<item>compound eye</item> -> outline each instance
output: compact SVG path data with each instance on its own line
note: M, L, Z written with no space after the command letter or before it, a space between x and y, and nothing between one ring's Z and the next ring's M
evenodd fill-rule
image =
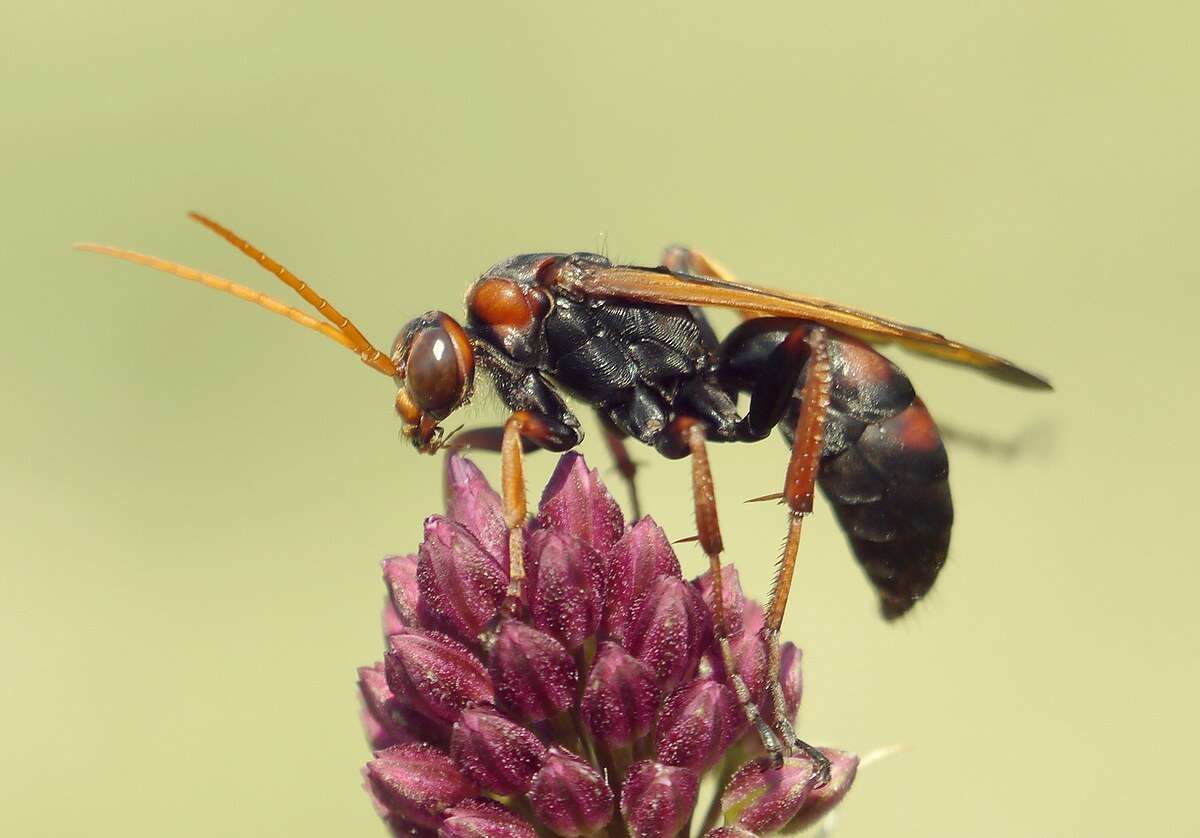
M443 418L461 404L468 392L473 376L473 352L469 341L459 325L444 315L432 324L418 328L412 338L405 366L405 383L415 402L435 418Z

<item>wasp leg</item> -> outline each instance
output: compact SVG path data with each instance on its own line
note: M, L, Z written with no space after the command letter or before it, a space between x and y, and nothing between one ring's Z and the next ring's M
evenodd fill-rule
M801 390L802 405L797 422L792 454L786 474L783 496L789 510L787 538L772 590L763 635L768 651L768 686L776 727L790 748L802 750L816 765L820 785L829 781L830 761L815 748L797 737L788 716L780 682L780 631L796 562L803 520L813 509L814 490L822 452L823 432L831 394L831 370L825 330L819 327L801 326L791 334L805 334L804 344L787 339L779 350L788 351L785 347L794 346L794 352L807 354L807 365Z
M485 426L461 431L454 436L454 442L447 447L458 449L467 449L489 451L498 454L502 449L502 443L504 431L504 426ZM521 438L521 445L523 453L528 454L540 449L534 442L526 438Z
M510 578L503 608L510 613L519 610L521 588L525 578L524 561L524 526L527 518L526 493L523 464L525 442L531 442L538 447L554 450L565 450L574 444L575 430L549 416L519 409L512 414L503 427L500 449L501 457L501 481L506 525L509 533Z
M669 427L663 447L668 456L691 454L693 496L698 540L708 559L712 584L714 624L715 633L727 677L747 718L757 731L767 751L777 763L782 759L783 749L777 736L763 718L746 684L737 671L730 647L724 603L720 556L723 551L723 542L720 530L712 476L707 454L707 432L704 422L688 416L682 416L675 419Z
M632 516L635 521L642 517L640 500L636 481L637 465L630 455L628 448L625 442L626 436L605 422L605 439L617 470L626 483L631 505Z

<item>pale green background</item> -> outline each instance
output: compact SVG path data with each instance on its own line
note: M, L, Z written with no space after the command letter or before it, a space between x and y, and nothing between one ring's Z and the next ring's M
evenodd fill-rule
M807 530L787 633L807 647L806 737L863 751L898 742L912 750L864 772L839 824L840 836L1196 835L1197 589L1194 335L1200 200L1195 4L1114 2L731 4L363 4L300 12L293 3L8 3L0 19L3 328L3 572L0 578L0 833L9 836L380 836L357 774L367 754L358 726L352 669L378 656L379 557L414 547L423 515L438 508L439 463L401 447L388 384L328 342L219 295L67 248L79 238L140 247L286 294L230 248L183 217L191 207L213 213L297 269L384 344L411 315L436 306L459 313L465 285L494 260L529 249L605 249L616 258L647 262L672 240L702 245L751 280L819 293L944 330L1047 371L1060 389L1050 397L997 386L979 376L900 356L939 420L979 442L950 444L958 521L951 560L932 598L900 625L885 626L826 509ZM780 486L785 450L775 441L713 452L727 543L751 590L763 595L784 528L780 509L738 502ZM691 531L686 467L642 452L648 506L674 535ZM608 465L595 437L584 447L592 463ZM537 482L553 462L543 455L530 465Z

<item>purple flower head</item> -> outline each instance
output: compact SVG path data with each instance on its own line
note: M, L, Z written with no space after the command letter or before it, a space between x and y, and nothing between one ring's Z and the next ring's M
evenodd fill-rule
M446 459L446 515L474 534L483 548L497 560L506 575L509 569L508 531L505 524L502 498L490 485L479 469L471 461L453 452Z
M533 532L527 543L526 575L524 596L529 608L531 623L537 628L555 637L569 650L575 650L598 631L602 615L603 560L599 554L583 541L554 529L540 529Z
M444 811L438 834L440 838L536 838L538 832L530 823L496 801L477 797L466 801Z
M546 748L534 733L520 724L489 708L482 707L465 710L454 725L450 743L450 753L465 774L486 792L501 795L522 794L528 791L533 776L541 766L546 754Z
M624 643L627 630L658 578L665 576L682 578L679 562L663 530L649 517L644 517L635 523L613 546L608 556L606 569L605 606L603 635L619 643Z
M699 783L698 775L690 769L670 766L647 760L631 766L621 788L620 811L633 838L672 838L688 823L697 798Z
M429 718L453 723L465 707L474 702L491 702L494 697L493 685L483 665L468 648L437 632L414 630L390 637L385 660L385 672L388 685L396 696Z
M575 754L555 747L550 750L542 767L534 777L528 798L539 821L555 833L566 838L591 833L607 825L613 816L613 794L599 771Z
M365 768L367 788L393 834L450 838L534 838L538 835L589 836L602 830L642 838L678 836L687 826L718 838L738 838L811 824L841 802L853 781L858 759L841 751L824 750L831 762L831 782L817 788L814 767L805 757L787 757L780 769L764 758L738 764L763 750L732 687L714 636L714 587L708 574L686 583L667 535L646 517L629 526L599 476L578 454L563 455L523 536L524 581L510 590L510 541L501 498L472 462L454 453L446 462L446 514L427 517L422 542L413 554L388 557L382 566L387 589L385 662L358 670L363 722L376 756ZM734 568L722 572L722 601L735 668L766 719L773 719L762 607L745 597ZM787 710L793 718L801 696L800 649L789 643L782 647L779 677ZM698 799L702 778L720 772L732 777L713 805Z
M574 662L565 648L551 636L517 620L506 620L501 626L491 650L488 667L495 682L501 704L517 718L527 721L543 721L567 710L574 700L578 678Z
M698 678L678 690L666 700L658 720L657 755L659 760L667 764L687 767L699 772L705 771L717 763L724 755L726 750L745 726L745 715L733 691L725 685L712 680Z
M726 565L721 570L723 610L727 632L730 637L737 637L743 634L743 614L748 604L743 594L737 569L734 565ZM714 589L711 572L707 572L695 580L695 585L710 612L715 615Z
M399 633L404 627L416 627L420 625L419 608L420 593L417 578L418 559L416 555L388 556L382 563L384 581L388 589L390 610L385 610L385 635Z
M693 675L702 654L712 640L710 614L696 590L680 579L664 576L655 581L627 635L626 646L633 655L651 668L664 692L669 692Z
M562 456L542 495L537 518L538 527L572 535L603 554L607 553L624 532L624 518L618 506L600 479L597 470L589 470L583 457L577 453L571 452Z
M826 785L818 787L811 791L797 814L787 825L787 831L800 830L818 821L830 812L845 796L850 789L855 779L859 761L856 755L834 749L820 748L821 752L830 760L830 780Z
M649 732L660 704L661 693L656 685L653 671L616 643L602 642L599 647L588 677L580 703L581 717L589 732L599 743L609 748L629 745Z
M474 535L461 524L434 514L425 521L425 537L420 548L417 572L417 583L423 607L453 634L472 643L494 617L507 588L507 573L492 554L486 551Z
M816 784L816 771L813 762L805 756L795 756L784 759L782 766L776 768L769 757L763 757L749 762L736 772L722 793L721 804L727 823L731 822L757 833L773 831L783 827L801 810Z
M431 829L438 829L443 810L475 794L476 790L458 769L449 755L431 746L418 743L397 746L377 752L374 760L367 764L365 771L368 786L382 814Z

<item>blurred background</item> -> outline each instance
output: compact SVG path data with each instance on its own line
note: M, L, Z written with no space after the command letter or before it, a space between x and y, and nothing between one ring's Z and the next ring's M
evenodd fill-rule
M1188 429L1200 403L1192 384L1200 196L1195 4L1090 2L778 4L494 2L480 5L367 3L307 12L288 2L8 4L3 8L0 266L7 323L0 336L6 408L0 413L0 509L4 518L0 584L0 833L16 836L383 835L357 775L368 754L358 723L353 667L379 659L380 556L414 549L424 515L440 507L440 464L400 445L390 385L323 340L217 293L68 248L77 239L126 245L211 270L292 299L240 255L183 216L191 208L211 213L298 271L384 345L411 315L436 307L460 314L463 290L488 265L518 251L602 249L615 259L652 264L671 241L703 247L747 279L833 298L942 330L1049 374L1058 392L1037 395L895 352L948 434L958 519L950 561L931 598L900 624L886 626L826 507L808 528L785 634L806 648L805 738L864 751L900 742L910 750L863 771L835 833L841 836L1185 835L1200 827L1191 799L1198 661L1195 456ZM728 550L750 591L764 596L785 523L779 507L739 503L780 485L787 451L774 439L712 452ZM640 450L648 508L675 537L692 532L687 466ZM610 467L598 434L583 447L592 464ZM548 475L552 457L529 461L534 486ZM683 546L685 571L701 571L699 549ZM501 415L485 403L468 418L485 423Z

